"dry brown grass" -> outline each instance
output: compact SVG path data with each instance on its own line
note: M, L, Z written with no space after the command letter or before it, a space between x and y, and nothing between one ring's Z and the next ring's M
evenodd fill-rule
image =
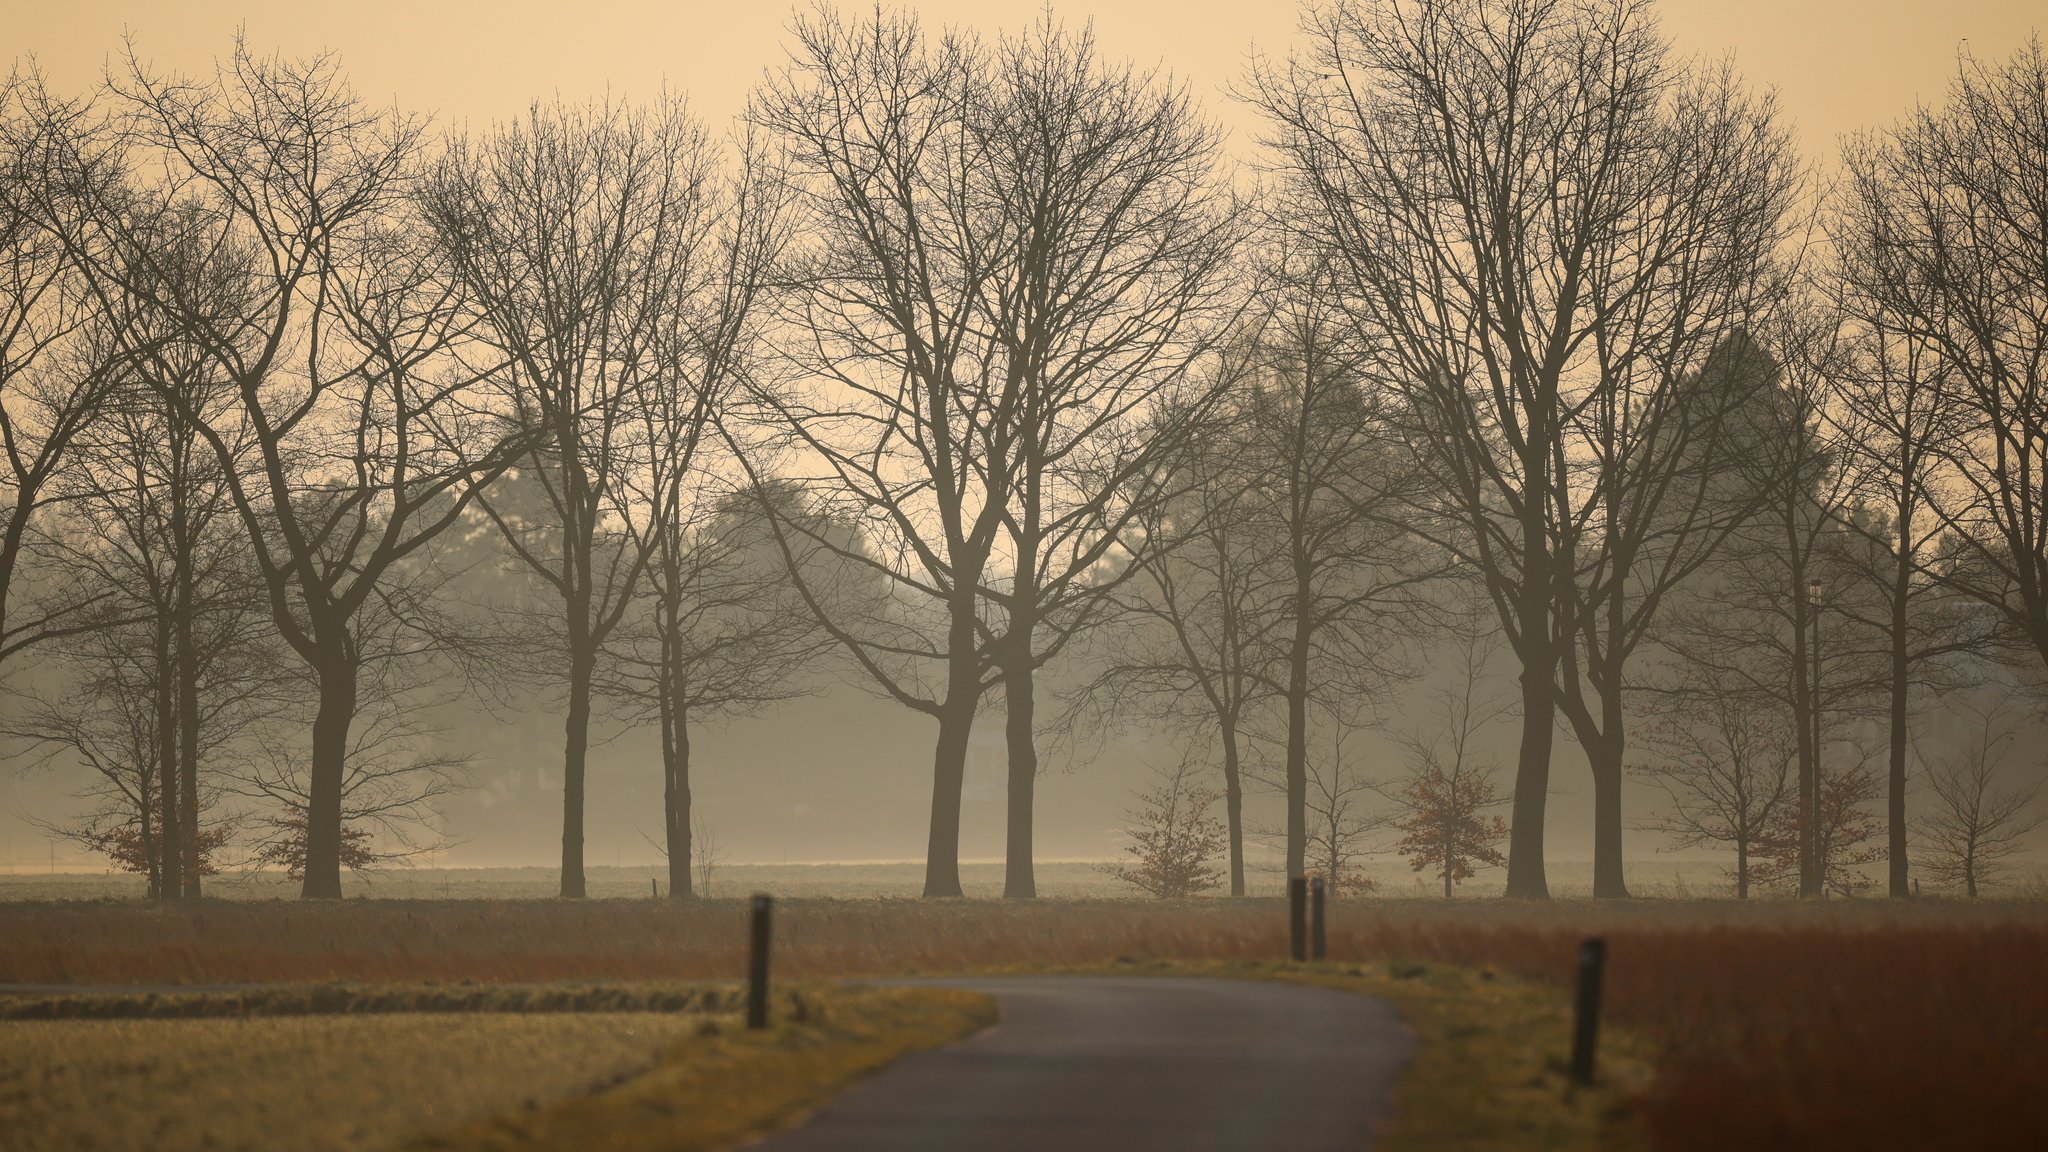
M1670 1148L1807 1148L2048 1147L2048 979L2048 907L2038 903L1834 902L1823 905L1674 901L1535 905L1476 899L1445 904L1403 900L1339 904L1331 918L1331 956L1340 961L1397 958L1456 964L1560 985L1569 978L1579 939L1598 932L1610 940L1610 1014L1661 1047L1660 1074L1637 1104L1660 1145ZM739 974L745 913L738 902L678 908L659 902L534 903L211 904L187 910L104 904L0 906L0 981L88 982L366 980L698 979ZM778 909L777 973L789 976L870 975L1103 965L1117 960L1274 958L1285 951L1284 911L1278 901L931 903L903 901L790 901Z
M56 1152L73 1149L383 1149L428 1133L554 1104L651 1068L666 1048L685 1041L703 1016L638 1013L573 1015L387 1015L232 1019L8 1021L0 1024L0 1148Z
M345 1152L402 1147L452 1152L523 1148L710 1149L798 1118L848 1080L909 1050L952 1041L992 1022L995 1005L986 997L952 990L822 985L781 990L767 1031L745 1030L732 988L616 987L602 990L493 988L460 992L461 1006L432 989L325 989L311 1000L284 988L253 994L37 997L32 1005L87 1012L86 1018L0 1019L0 1152L146 1148L163 1152L300 1148Z

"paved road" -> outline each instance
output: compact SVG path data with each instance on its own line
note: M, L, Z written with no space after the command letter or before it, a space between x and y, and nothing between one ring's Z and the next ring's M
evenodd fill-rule
M995 994L1002 1010L1000 1024L958 1045L908 1056L841 1095L802 1127L754 1144L755 1152L1048 1152L1213 1152L1286 1148L1292 1152L1366 1149L1379 1122L1388 1116L1392 1086L1414 1043L1388 1004L1353 994L1267 982L1135 977L1040 977L940 982Z

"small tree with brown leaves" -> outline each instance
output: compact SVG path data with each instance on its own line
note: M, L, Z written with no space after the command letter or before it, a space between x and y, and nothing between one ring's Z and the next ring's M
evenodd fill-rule
M1171 772L1161 773L1162 782L1140 797L1140 808L1128 811L1130 844L1125 850L1132 859L1099 866L1101 871L1161 899L1192 896L1219 887L1223 873L1211 864L1224 853L1228 839L1222 822L1208 813L1221 794L1190 783L1192 764L1185 760Z
M1873 843L1885 825L1865 807L1883 794L1883 782L1871 765L1873 757L1860 751L1855 764L1832 769L1823 763L1820 771L1817 833L1809 831L1806 814L1799 805L1780 805L1755 846L1760 861L1752 877L1759 885L1790 883L1800 878L1801 845L1812 843L1823 897L1829 893L1851 896L1869 889L1873 882L1860 868L1887 857L1883 843Z
M1473 876L1478 865L1504 867L1507 861L1496 846L1508 836L1508 826L1501 817L1483 814L1501 802L1489 772L1459 760L1448 770L1435 755L1422 756L1398 798L1407 812L1394 823L1404 834L1396 848L1416 872L1432 871L1441 878L1445 898L1453 897L1453 885Z

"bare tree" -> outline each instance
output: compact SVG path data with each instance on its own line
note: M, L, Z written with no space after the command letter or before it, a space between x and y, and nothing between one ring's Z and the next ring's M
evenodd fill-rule
M1847 149L1841 211L1845 272L1862 316L1881 320L1922 353L1916 375L1939 384L1954 404L1955 428L1940 442L1941 472L1926 488L1926 507L1944 530L1947 582L1991 608L2019 640L2048 661L2048 525L2038 513L2048 495L2048 312L2041 307L2041 268L2048 259L2048 211L2038 191L2048 174L2048 57L2037 39L2001 65L1961 56L1944 108L1922 107L1902 122Z
M1445 555L1409 532L1404 513L1419 501L1422 475L1396 447L1391 398L1364 378L1363 363L1316 295L1318 278L1310 277L1278 311L1253 386L1231 409L1248 444L1249 513L1269 522L1281 572L1262 611L1280 618L1269 629L1282 651L1271 678L1286 709L1285 758L1281 790L1286 799L1285 867L1289 876L1303 875L1308 847L1309 713L1318 704L1339 714L1354 712L1402 671L1400 638L1429 615L1424 589L1443 572Z
M665 839L672 899L690 898L694 827L690 778L690 720L742 712L794 694L793 673L824 639L785 580L780 563L764 567L763 544L773 548L750 498L731 493L732 462L717 460L725 442L716 425L726 418L759 334L757 301L784 239L778 184L764 176L758 148L746 141L736 170L719 173L712 190L713 238L677 278L678 305L660 353L675 384L644 390L636 400L648 462L641 474L622 477L624 486L646 485L637 498L649 513L626 524L653 536L646 574L652 644L621 660L620 678L634 682L629 694L652 704L660 729L664 774Z
M227 820L201 820L221 794L224 766L217 762L233 742L282 711L280 665L284 657L215 455L158 389L186 389L194 410L217 411L233 397L189 395L207 385L198 356L180 355L167 351L156 359L181 361L192 372L175 381L126 379L75 448L79 465L64 476L63 549L51 557L52 568L78 591L93 595L112 613L102 628L54 642L53 655L72 672L55 692L39 692L31 723L45 742L66 746L108 781L120 774L122 800L146 801L154 812L121 809L123 826L134 823L153 861L151 895L195 897L211 864L199 858L202 845L218 851ZM153 743L144 753L133 744L144 731ZM135 710L144 698L152 702L146 717Z
M197 750L207 771L195 773L191 788L181 787L176 769L181 742L160 740L165 701L177 697L176 666L164 656L159 621L125 622L52 642L39 686L12 703L0 733L24 745L29 767L72 763L87 770L87 782L75 795L90 806L76 822L35 822L145 878L149 899L167 899L198 892L203 876L218 874L246 815L231 804L234 747L275 710L276 700L245 691L275 666L264 649L276 646L259 604L237 632L205 629L200 637L211 644L202 674ZM82 576L84 565L68 566L67 576ZM258 676L249 676L249 662L259 664Z
M1678 849L1725 844L1736 852L1734 876L1737 899L1748 899L1754 880L1753 856L1784 808L1796 802L1794 769L1797 743L1783 713L1745 681L1720 668L1698 666L1652 712L1632 774L1664 790L1669 805L1641 826L1667 835Z
M982 593L996 608L987 644L1003 678L1009 770L1005 897L1035 896L1032 853L1037 757L1035 673L1103 614L1108 586L1132 572L1126 553L1145 541L1131 530L1145 502L1159 498L1162 462L1199 423L1214 379L1192 373L1230 299L1226 263L1235 246L1237 213L1214 181L1220 133L1198 114L1186 90L1158 76L1098 60L1091 30L1070 33L1047 13L1027 33L1000 42L985 86L965 109L979 163L966 170L971 196L985 206L972 239L995 253L995 265L970 307L995 338L993 370L1017 396L1009 425L979 427L983 487L1001 493L1008 581L986 580Z
M2025 837L2048 820L2035 807L2045 785L2039 781L2007 789L1998 786L2022 729L2008 699L1997 699L1989 705L1964 710L1970 726L1962 746L1950 753L1930 756L1916 749L1916 758L1924 765L1922 775L1932 797L1914 832L1924 852L1922 867L1937 884L1962 885L1969 898L1977 897L1980 884L2000 873L2006 859L2023 847Z
M852 23L821 8L796 21L793 59L757 93L748 116L784 146L796 228L779 299L783 351L799 382L755 391L772 444L792 458L783 473L801 483L831 524L856 525L857 537L844 540L771 516L796 586L813 614L880 692L937 722L924 895L959 896L959 817L968 739L982 695L996 682L981 613L1010 502L1012 447L1026 381L1012 372L978 308L1003 259L974 189L976 174L993 159L968 114L989 85L986 51L964 34L930 39L912 18L880 14ZM885 604L858 597L834 607L797 560L804 548L817 548L888 585ZM758 489L763 473L758 446L744 457Z
M524 120L497 128L480 140L454 140L429 186L426 211L462 291L473 335L488 351L478 373L499 393L527 447L521 466L546 495L547 523L515 523L481 502L510 549L561 603L560 630L566 689L561 896L584 896L584 798L593 693L602 648L633 603L675 488L693 475L705 423L730 385L730 365L759 262L745 235L720 252L712 149L679 98L665 98L651 108L534 106ZM740 299L721 292L725 255L751 261ZM630 477L657 468L651 492L637 491ZM742 314L705 317L693 309L738 307Z
M1816 837L1827 824L1813 820L1829 755L1855 754L1848 748L1830 749L1823 731L1850 715L1862 715L1880 682L1878 634L1871 622L1885 615L1858 559L1858 535L1846 527L1856 516L1848 431L1836 416L1835 395L1845 370L1841 332L1833 316L1818 308L1792 305L1775 314L1744 358L1763 385L1743 385L1751 400L1730 423L1728 451L1706 484L1743 509L1742 521L1674 596L1656 635L1677 670L1646 678L1645 688L1656 694L1713 684L1712 692L1741 691L1759 708L1788 718L1797 754L1797 826ZM1809 897L1823 894L1818 844L1810 840L1799 860L1799 892Z
M173 392L162 393L213 451L246 534L276 628L318 681L307 770L304 896L339 897L344 797L362 658L356 644L358 615L387 594L386 577L460 516L476 486L503 468L510 454L472 419L468 382L446 355L458 329L454 301L408 210L423 137L417 121L364 107L327 56L304 61L255 57L241 44L208 79L153 74L133 54L110 84L124 116L131 172L155 174L138 199L101 192L65 237L74 257L90 261L97 305L118 316L117 297L134 297L177 319L180 340L201 347L233 403L223 412L200 411ZM174 291L183 281L153 263L194 249L244 272L239 308L222 314ZM172 203L194 207L178 217L192 233L177 245L138 242L141 225L159 226ZM71 166L78 194L91 191L92 156L76 156ZM122 349L131 360L155 356L154 344L128 332ZM159 363L152 379L171 379L171 365ZM254 465L245 477L240 462L246 444Z
M664 769L665 843L672 899L692 898L691 868L694 860L690 765L692 725L746 714L811 691L818 680L802 673L830 644L791 585L760 504L793 504L802 495L785 487L774 495L727 491L720 500L700 493L686 501L679 496L659 518L660 539L649 566L647 604L611 637L611 667L598 681L634 721L652 714L659 726ZM803 510L784 507L773 513L788 522L804 519Z
M1345 744L1356 729L1342 722L1331 724L1327 754L1310 757L1307 767L1306 875L1324 877L1332 894L1367 894L1375 889L1373 878L1359 874L1358 861L1380 850L1371 838L1394 821L1396 814L1378 804L1367 805L1368 797L1378 801L1383 791L1363 773L1355 755L1347 758Z
M1275 632L1286 619L1268 608L1282 593L1281 552L1271 519L1256 514L1245 442L1231 426L1232 405L1219 408L1201 434L1187 437L1168 467L1176 476L1168 499L1146 502L1135 523L1148 545L1133 558L1138 575L1115 590L1116 608L1092 643L1103 654L1067 712L1096 708L1108 725L1127 715L1180 728L1213 729L1223 778L1231 896L1244 896L1244 779L1247 750L1262 709L1272 698L1279 653Z
M1906 795L1914 692L1957 687L1942 657L1984 645L1981 629L1969 627L1965 601L1940 579L1937 568L1944 529L1928 509L1929 487L1955 435L1957 407L1946 377L1926 344L1890 327L1882 308L1856 298L1852 278L1843 274L1840 285L1849 299L1843 313L1849 325L1837 391L1845 460L1856 502L1840 520L1851 537L1843 551L1865 594L1844 598L1843 615L1881 639L1885 649L1888 740L1887 803L1889 896L1900 899L1910 895Z
M57 225L78 211L80 182L96 192L111 179L110 138L99 111L86 102L62 102L50 96L39 73L15 71L0 80L0 449L6 470L0 473L0 662L40 642L96 626L95 601L57 589L33 602L23 602L25 562L40 542L36 520L55 498L54 482L65 466L72 444L89 425L119 366L105 320L82 276L83 268Z
M725 850L716 837L714 828L700 811L692 816L690 864L694 871L697 894L707 899L713 895L712 882L719 868L725 860Z
M1593 719L1577 702L1578 676L1600 676L1601 722L1575 724L1602 772L1595 792L1619 800L1619 670L1657 604L1653 590L1680 576L1712 532L1683 534L1691 545L1651 551L1644 540L1693 518L1660 507L1663 472L1698 452L1679 405L1643 396L1674 396L1725 327L1758 291L1754 277L1777 237L1786 191L1785 150L1766 103L1745 98L1725 71L1694 75L1674 64L1645 7L1629 1L1437 0L1403 6L1338 0L1308 16L1309 47L1287 64L1259 69L1252 94L1267 115L1284 216L1322 253L1380 376L1404 390L1412 444L1430 474L1434 500L1413 521L1478 574L1524 671L1520 751L1508 872L1509 895L1546 897L1542 841L1560 670L1575 640L1591 640L1590 661L1565 666L1569 711ZM1599 822L1618 851L1618 804L1608 803Z
M1917 664L1959 638L1915 610L1920 602L1956 592L1989 606L2015 639L2048 660L2048 532L2037 512L2046 494L2041 470L2048 461L2048 315L2040 308L2041 266L2048 258L2048 215L2037 190L2048 173L2048 62L2037 39L2001 66L1961 56L1943 108L1921 107L1899 124L1855 138L1844 151L1846 173L1833 222L1839 294L1859 352L1846 394L1867 459L1866 482L1883 515L1875 520L1886 553L1891 663L1889 807L1892 896L1907 894L1905 786L1910 686Z

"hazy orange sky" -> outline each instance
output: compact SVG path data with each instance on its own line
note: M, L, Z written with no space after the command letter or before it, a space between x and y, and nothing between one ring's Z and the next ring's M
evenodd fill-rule
M360 91L435 114L442 123L480 122L518 112L535 96L640 95L668 84L687 92L702 115L720 124L737 111L764 67L782 58L783 31L793 7L779 0L554 3L349 0L319 4L252 4L247 0L0 0L0 58L33 53L59 89L87 85L130 30L146 56L167 67L198 70L225 51L236 26L245 23L252 45L295 52L338 50ZM1810 151L1826 157L1844 131L1891 120L1918 99L1938 98L1963 39L1980 56L2005 56L2043 23L2038 0L1663 0L1660 17L1681 51L1716 56L1731 52L1751 82L1776 86ZM1054 10L1072 22L1092 18L1105 49L1144 63L1160 63L1190 81L1219 117L1241 130L1247 120L1222 95L1254 51L1283 54L1293 41L1297 9L1293 3L1138 0L1067 0ZM1042 0L927 0L914 6L930 24L971 23L985 30L1020 27L1039 13Z

